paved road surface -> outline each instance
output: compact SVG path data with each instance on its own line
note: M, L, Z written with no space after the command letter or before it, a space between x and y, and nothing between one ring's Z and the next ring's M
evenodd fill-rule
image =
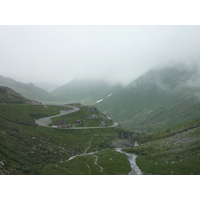
M51 119L57 117L64 115L65 115L76 112L81 109L78 108L73 106L63 105L62 106L73 108L72 109L74 110L70 110L66 111L64 110L60 111L60 114L54 116L42 118L35 121L35 123L41 126L47 127L49 128L64 129L90 129L105 128L115 127L119 124L115 122L114 123L112 126L102 127L80 127L64 128L60 128L48 126L48 124L50 124L52 122ZM59 105L54 105L57 106Z

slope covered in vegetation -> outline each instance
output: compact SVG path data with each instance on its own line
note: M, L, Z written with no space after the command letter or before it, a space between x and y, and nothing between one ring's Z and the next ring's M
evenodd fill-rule
M51 93L52 94L57 97L66 102L77 102L81 103L85 105L92 105L96 102L110 94L122 87L120 84L117 84L113 85L105 81L99 80L83 80L75 79L70 82L58 88Z
M131 83L126 87L122 88L110 97L101 102L96 105L100 111L123 125L123 127L128 128L132 130L149 131L163 130L176 125L182 122L188 121L200 116L200 103L199 99L200 89L198 83L198 69L179 66L169 66L171 67L160 68L151 70L136 80Z
M167 130L154 133L142 134L138 135L137 138L139 145L126 150L129 152L138 154L137 163L140 168L144 174L173 175L171 174L181 175L185 175L200 174L200 118L187 122Z
M111 150L105 151L106 148L113 149L113 141L120 139L120 133L118 129L111 128L88 130L58 129L53 129L39 126L35 124L35 119L58 114L62 107L54 106L33 105L15 104L1 104L0 107L0 171L1 174L127 174L131 171L129 163L126 155ZM83 156L67 162L60 162L68 160L72 156L99 151L99 155ZM99 165L101 164L104 169L103 173ZM120 164L118 168L113 166ZM59 170L54 170L59 166ZM104 150L102 154L100 150Z

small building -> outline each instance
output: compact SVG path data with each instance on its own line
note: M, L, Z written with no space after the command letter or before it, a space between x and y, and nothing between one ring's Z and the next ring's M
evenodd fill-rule
M60 120L56 122L55 125L56 126L62 128L62 127L66 127L66 122L64 120Z
M105 127L105 122L101 122L99 126L101 127Z
M77 120L76 119L75 124L78 125L82 124L82 120Z
M95 115L90 115L86 117L88 119L90 119L88 120L99 118Z

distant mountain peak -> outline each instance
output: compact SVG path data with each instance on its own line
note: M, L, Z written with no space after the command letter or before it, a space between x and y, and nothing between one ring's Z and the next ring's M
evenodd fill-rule
M65 100L69 102L81 102L82 104L89 105L93 104L101 99L105 98L107 95L111 94L122 87L122 85L118 84L112 84L104 80L84 79L73 79L73 80L62 86L53 91L52 94L59 97L64 101Z
M192 65L191 67L184 65L178 65L179 64L172 66L173 65L169 65L162 67L157 67L153 68L147 72L137 79L131 82L128 86L129 87L136 87L140 85L144 85L142 86L147 87L150 85L154 85L153 84L159 88L165 90L170 90L177 89L185 87L186 88L199 85L200 70L198 66Z
M98 109L120 123L129 128L141 130L147 129L152 130L158 130L192 119L200 116L199 112L200 110L200 78L199 68L196 66L176 65L174 66L169 66L157 68L153 68L137 79L133 81L126 87L113 93L113 98L104 98L104 100L97 104Z

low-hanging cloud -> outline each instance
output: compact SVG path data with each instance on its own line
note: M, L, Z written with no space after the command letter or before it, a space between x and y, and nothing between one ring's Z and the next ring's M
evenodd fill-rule
M0 26L0 49L1 75L9 77L27 83L32 82L36 84L45 83L50 83L58 86L66 83L74 78L92 78L105 79L114 82L121 82L126 84L133 80L155 66L162 65L171 62L200 62L200 26Z

